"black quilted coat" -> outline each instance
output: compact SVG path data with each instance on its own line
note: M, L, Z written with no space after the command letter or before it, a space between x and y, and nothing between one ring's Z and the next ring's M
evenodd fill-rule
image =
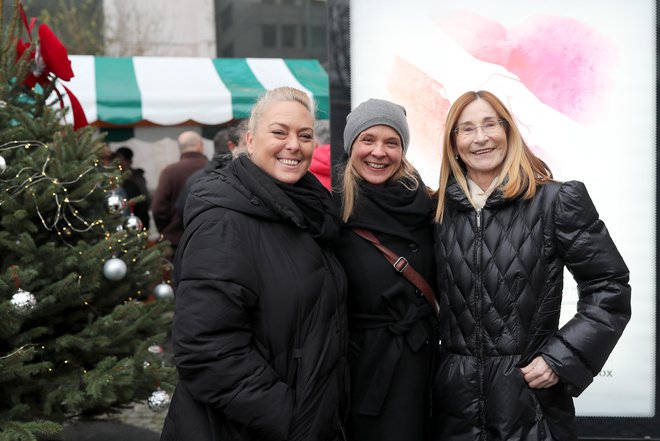
M345 276L329 247L319 242L308 232L300 209L269 177L242 156L226 167L198 180L186 204L186 228L175 260L176 299L172 336L177 369L180 377L160 439L170 441L282 440L329 441L337 439L346 362L341 363L346 350ZM310 173L302 177L326 194L331 205L330 195ZM239 165L248 169L239 173Z
M441 353L434 386L435 441L575 440L573 397L583 392L603 366L630 318L630 293L628 270L581 182L551 183L541 186L532 200L504 199L497 190L488 199L482 210L473 209L457 182L451 181L447 191L444 220L436 229L436 253L441 314ZM560 378L560 383L548 389L529 389L519 370L540 354ZM558 329L565 266L577 281L579 296L576 315Z

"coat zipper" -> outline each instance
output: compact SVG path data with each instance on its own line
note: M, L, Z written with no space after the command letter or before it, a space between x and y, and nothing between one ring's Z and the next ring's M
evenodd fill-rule
M476 232L474 254L474 259L476 271L475 286L476 331L477 367L479 386L479 414L481 429L481 439L485 441L487 438L487 433L485 425L484 388L484 360L482 338L482 334L481 311L483 290L481 276L481 250L483 241L482 238L482 209L476 209Z

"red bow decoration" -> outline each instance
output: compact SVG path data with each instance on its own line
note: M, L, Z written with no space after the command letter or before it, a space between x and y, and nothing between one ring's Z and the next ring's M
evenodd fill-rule
M30 42L24 42L20 38L17 43L17 59L21 57L26 50L30 49L30 58L34 58L35 66L34 70L25 77L24 85L32 89L37 83L44 87L55 77L67 82L74 76L66 49L52 31L46 24L41 24L38 29L39 35L39 42L34 50ZM73 115L74 131L89 124L78 98L66 87L62 85L69 98ZM32 38L31 32L35 19L31 19L29 25L23 7L19 4L21 17L31 42ZM65 107L61 93L55 88L61 107Z

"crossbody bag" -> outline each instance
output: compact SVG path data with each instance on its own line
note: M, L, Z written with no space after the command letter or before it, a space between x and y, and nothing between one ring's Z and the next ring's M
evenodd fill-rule
M440 309L436 298L432 289L426 280L413 268L405 257L397 255L394 251L383 245L371 231L359 228L351 229L359 236L373 244L377 249L381 251L393 268L407 279L420 291L421 291L433 309L437 318Z

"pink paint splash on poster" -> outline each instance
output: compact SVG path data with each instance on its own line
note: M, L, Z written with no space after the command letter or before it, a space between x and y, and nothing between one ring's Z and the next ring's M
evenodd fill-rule
M601 113L609 109L607 92L614 84L612 72L616 52L612 43L605 37L586 24L570 18L553 16L534 16L519 25L508 29L496 21L471 13L462 12L445 15L439 21L441 28L475 58L502 66L519 77L522 83L543 102L579 123L588 124L600 117Z

